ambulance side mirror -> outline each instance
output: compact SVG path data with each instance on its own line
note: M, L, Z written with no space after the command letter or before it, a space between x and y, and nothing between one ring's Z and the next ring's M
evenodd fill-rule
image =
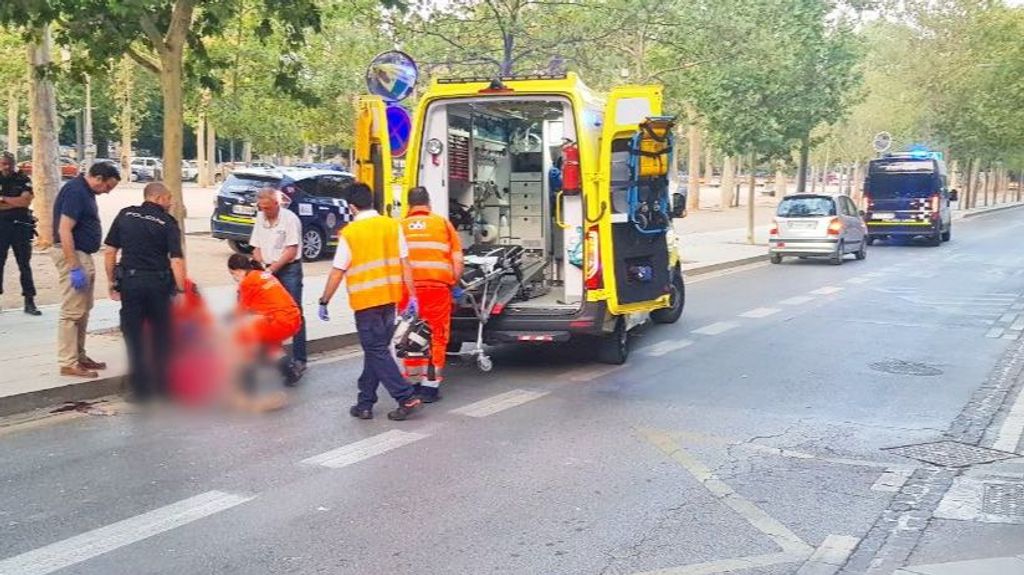
M685 218L686 214L686 195L681 193L672 193L671 217L675 219Z

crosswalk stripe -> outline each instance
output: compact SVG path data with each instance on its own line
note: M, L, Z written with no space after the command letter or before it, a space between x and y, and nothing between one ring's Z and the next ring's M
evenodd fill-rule
M46 575L198 520L249 501L251 497L217 491L210 491L133 517L0 561L0 572L4 575Z
M548 395L548 391L540 391L517 389L494 396L450 411L450 413L479 418L485 417Z
M717 335L738 327L738 324L731 322L716 322L691 331L692 334L709 335Z
M756 308L740 314L738 315L743 318L760 319L773 315L780 312L781 310L777 308Z
M814 298L810 296L795 296L778 302L783 305L795 306L804 304L810 302L814 300Z
M680 350L695 343L691 340L681 339L683 340L671 340L663 341L649 347L644 350L645 355L655 357L660 357L672 352Z
M332 468L341 468L387 452L428 437L427 434L397 430L392 430L352 443L303 460L302 463Z
M844 288L835 286L827 286L808 292L813 295L831 295L843 291Z

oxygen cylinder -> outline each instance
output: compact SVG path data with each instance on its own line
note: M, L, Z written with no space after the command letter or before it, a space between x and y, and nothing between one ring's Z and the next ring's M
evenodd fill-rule
M580 157L577 143L569 140L566 140L562 147L563 164L562 171L562 191L566 194L578 194L581 190Z

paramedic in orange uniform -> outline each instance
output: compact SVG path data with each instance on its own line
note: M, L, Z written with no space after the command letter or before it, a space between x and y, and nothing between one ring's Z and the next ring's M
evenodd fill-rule
M238 296L238 310L243 319L238 332L239 343L250 349L255 348L262 355L261 359L269 359L277 361L287 383L294 383L298 378L299 374L282 350L282 344L297 333L301 325L301 313L293 298L274 275L264 270L262 265L246 256L236 253L228 260L228 268L234 279L239 283Z
M416 385L421 398L426 404L441 399L439 391L450 333L452 302L452 290L462 275L463 267L463 254L459 237L455 229L447 219L430 211L430 193L423 187L416 187L409 191L408 199L409 213L402 223L402 229L409 248L409 263L412 268L420 317L431 327L431 358L404 358L404 364L407 378Z

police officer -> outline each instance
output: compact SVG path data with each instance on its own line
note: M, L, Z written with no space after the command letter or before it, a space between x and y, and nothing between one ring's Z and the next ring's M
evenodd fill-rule
M168 212L172 203L170 191L161 183L153 182L144 187L144 203L122 209L113 222L106 238L105 268L110 288L110 299L121 301L121 328L128 352L131 388L135 400L146 401L166 391L165 385L171 334L171 305L174 294L183 292L186 274L178 223Z
M15 169L15 158L10 152L0 153L0 295L3 291L2 277L9 249L13 250L15 259L19 269L22 292L24 299L24 313L35 316L41 315L33 300L36 294L30 263L32 252L32 241L35 234L35 221L29 208L33 198L31 179Z

